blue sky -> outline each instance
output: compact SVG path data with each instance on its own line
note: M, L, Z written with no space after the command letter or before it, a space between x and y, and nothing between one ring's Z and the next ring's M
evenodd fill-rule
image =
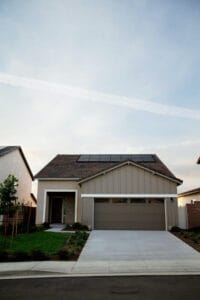
M184 180L181 190L195 187L199 185L200 168L195 163L200 152L199 126L200 120L200 74L199 70L200 60L200 1L146 1L88 0L54 1L48 0L8 1L0 0L0 113L1 145L21 144L32 168L35 173L57 153L157 153L175 174Z

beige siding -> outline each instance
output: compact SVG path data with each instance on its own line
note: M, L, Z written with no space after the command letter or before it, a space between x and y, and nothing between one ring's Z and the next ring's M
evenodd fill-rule
M31 197L32 185L32 179L21 155L18 149L16 150L11 152L1 157L0 158L0 182L2 182L6 179L8 175L15 175L19 181L19 185L17 189L17 193L18 201L27 205L30 205L35 206L35 203Z
M168 226L168 230L169 230L174 226L178 226L178 211L177 200L176 198L170 199L172 198L168 198L167 200L166 198L167 208L167 215L168 219L167 222Z
M66 224L73 224L75 220L74 218L75 216L75 204L74 193L67 193L67 194L64 198L63 206L64 211L63 222Z
M58 192L62 190L77 190L78 194L77 219L79 222L81 218L81 205L79 188L80 188L77 182L75 181L60 180L56 180L50 181L52 180L48 180L42 181L44 180L39 180L38 185L38 192L37 197L38 201L36 217L36 224L40 224L43 223L43 212L45 197L45 191L48 191L53 190ZM47 208L45 219L47 220L48 213L48 209Z
M151 173L135 166L130 165L126 165L119 168L115 169L110 172L92 179L83 183L82 182L81 193L84 194L100 194L104 193L117 194L177 194L177 184L167 179Z
M89 228L93 228L94 220L94 199L92 198L82 198L82 223L88 226Z

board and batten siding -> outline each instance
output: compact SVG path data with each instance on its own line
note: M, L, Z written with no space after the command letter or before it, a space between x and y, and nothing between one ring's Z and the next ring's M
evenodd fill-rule
M86 198L82 198L82 223L88 226L90 228L88 229L93 229L94 223L94 198L89 198L90 197Z
M114 169L109 172L91 179L88 181L82 183L81 188L81 193L84 194L177 194L177 187L176 183L171 181L168 179L152 173L148 171L132 165L127 165Z
M177 226L178 224L178 211L177 198L168 198L166 199L167 217L167 221L168 229L170 230L173 226Z
M115 169L109 172L93 178L81 184L81 194L124 194L144 194L148 195L153 194L163 194L161 195L176 194L177 192L177 184L173 182L168 179L152 173L148 171L132 165L126 165ZM82 222L93 228L94 224L94 197L82 197ZM166 197L167 220L168 230L172 227L177 225L177 199L175 198L171 199Z

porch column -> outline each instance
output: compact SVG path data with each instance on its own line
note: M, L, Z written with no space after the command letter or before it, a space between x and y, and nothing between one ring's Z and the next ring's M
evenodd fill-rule
M168 207L167 202L169 199L170 198L165 198L164 201L164 205L165 219L165 230L168 231L168 208L167 210Z

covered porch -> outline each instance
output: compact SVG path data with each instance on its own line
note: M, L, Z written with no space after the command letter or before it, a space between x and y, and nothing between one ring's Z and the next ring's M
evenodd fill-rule
M46 191L45 199L44 204L44 211L43 220L44 222L48 222L50 224L72 224L77 221L77 192L75 191Z

